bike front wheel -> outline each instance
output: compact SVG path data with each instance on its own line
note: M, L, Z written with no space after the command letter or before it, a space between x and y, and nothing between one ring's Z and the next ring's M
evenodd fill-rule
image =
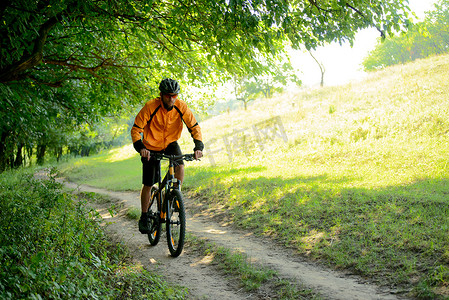
M172 257L176 257L180 255L183 249L184 244L185 234L186 220L182 194L179 190L172 190L169 196L168 201L168 210L166 223L167 241L169 250Z
M156 187L152 187L150 191L151 198L149 207L148 212L149 224L150 230L148 233L148 238L151 245L153 246L157 245L160 239L161 231L161 224L160 217L159 213L160 209L158 206L158 199L159 195L158 190Z

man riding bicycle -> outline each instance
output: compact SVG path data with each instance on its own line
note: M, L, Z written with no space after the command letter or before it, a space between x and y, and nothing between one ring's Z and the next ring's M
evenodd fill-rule
M181 155L182 153L177 141L180 137L182 132L184 122L192 136L195 145L194 149L195 159L202 158L203 147L201 129L196 120L193 114L185 102L178 98L180 87L179 83L175 80L168 78L161 81L159 86L160 96L147 102L137 115L133 126L131 130L131 136L135 150L141 154L142 166L141 211L142 209L141 217L139 221L139 231L143 234L147 234L149 231L147 212L150 199L150 192L151 186L157 182L159 177L160 161L152 158L149 151L154 151L164 153L168 155ZM175 168L175 178L182 184L184 177L184 167L182 159ZM143 139L141 134L143 131Z

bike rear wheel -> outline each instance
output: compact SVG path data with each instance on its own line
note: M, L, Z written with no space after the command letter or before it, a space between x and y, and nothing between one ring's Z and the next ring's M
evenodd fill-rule
M166 223L167 241L169 250L172 257L176 257L180 255L183 249L185 237L185 226L186 228L185 212L182 195L179 190L172 190L169 196L168 203L169 204Z
M156 187L152 187L150 191L151 198L150 200L150 204L148 209L148 213L149 223L150 230L148 234L148 238L151 245L153 246L157 245L160 239L161 231L161 225L160 216L158 212L159 211L157 203L158 203L158 197L159 195L158 190Z

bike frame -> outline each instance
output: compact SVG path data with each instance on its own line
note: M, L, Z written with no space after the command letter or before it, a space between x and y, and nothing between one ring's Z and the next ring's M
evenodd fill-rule
M158 186L158 191L157 189L158 197L158 201L157 205L161 220L168 219L171 217L167 215L168 209L168 204L166 200L167 199L166 195L174 189L179 189L180 183L176 177L175 179L175 162L177 159L181 159L189 161L194 160L194 154L172 155L168 155L160 153L152 153L151 155L155 157L155 159L162 161L164 159L168 159L169 163L168 170L163 180L161 180L161 166L159 167ZM165 191L164 197L162 197L162 192ZM174 186L174 183L178 183L178 186Z
M173 189L178 188L179 190L179 184L176 188L173 184L179 181L175 177L175 172L174 159L171 157L169 157L169 166L168 171L165 176L163 180L161 180L161 170L159 170L158 189L158 198L160 202L158 207L161 219L169 219L170 217L168 209L168 204L166 200L167 199L166 195ZM164 197L162 197L163 190L164 192L165 190ZM162 208L160 206L162 202Z
M169 159L169 165L168 171L163 180L161 180L161 168L159 165L158 175L157 190L150 195L150 205L148 209L149 215L149 220L151 223L151 229L148 236L151 245L155 246L159 241L162 229L161 224L166 222L167 242L170 253L174 258L181 254L183 248L185 235L185 213L182 194L180 190L180 186L178 181L175 176L175 169L176 161L181 160L190 161L194 160L194 154L176 155L168 155L156 152L151 154L152 158L158 160Z

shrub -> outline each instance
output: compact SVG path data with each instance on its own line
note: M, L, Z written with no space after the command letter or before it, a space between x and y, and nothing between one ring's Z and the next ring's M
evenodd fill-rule
M125 248L109 242L99 224L100 216L86 205L86 198L75 200L73 195L63 192L60 185L52 176L44 180L37 180L28 172L5 172L0 175L0 299L55 299L66 298L112 299L136 297L143 295L150 299L167 298L175 299L184 297L185 291L167 286L161 279L144 269L126 265L127 252Z

